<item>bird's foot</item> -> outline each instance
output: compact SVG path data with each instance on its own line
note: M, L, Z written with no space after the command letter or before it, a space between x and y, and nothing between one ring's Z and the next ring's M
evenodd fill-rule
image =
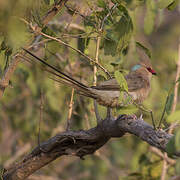
M137 116L134 114L132 114L131 117L134 121L135 120L137 119Z
M100 124L102 122L102 118L100 117L98 109L96 100L94 100L94 109L96 117L97 123L98 124Z
M112 115L112 109L109 107L107 107L107 112L106 119L109 120L113 120L114 119Z

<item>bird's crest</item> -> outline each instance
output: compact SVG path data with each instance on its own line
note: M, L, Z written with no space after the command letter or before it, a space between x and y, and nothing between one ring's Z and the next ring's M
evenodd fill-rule
M135 71L142 67L142 66L138 64L132 67L132 71Z

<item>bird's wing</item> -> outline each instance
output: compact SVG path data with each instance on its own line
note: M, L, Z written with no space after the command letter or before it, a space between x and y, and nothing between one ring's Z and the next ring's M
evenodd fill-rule
M141 74L134 72L130 72L126 77L125 75L126 82L127 80L128 87L128 91L130 92L138 90L142 88L144 88L147 83L147 79L146 81ZM118 91L120 90L120 87L115 78L108 80L100 83L99 85L95 86L92 87L92 88L100 90Z
M128 85L128 90L129 92L136 91L142 88L146 88L144 87L149 86L149 82L148 84L149 81L145 79L142 75L136 72L131 72L125 77Z
M120 87L115 78L111 79L106 81L104 81L100 83L96 86L92 86L92 88L99 90L104 90L115 91L119 91L120 89Z

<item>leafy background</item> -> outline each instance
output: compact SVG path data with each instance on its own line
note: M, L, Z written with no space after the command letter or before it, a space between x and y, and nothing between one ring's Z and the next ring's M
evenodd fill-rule
M145 107L153 110L156 122L158 125L165 104L168 93L169 93L169 99L166 105L165 122L162 128L166 128L172 123L180 119L179 100L175 112L171 114L171 109L173 96L173 89L170 93L169 90L175 81L180 29L179 18L180 12L177 0L161 0L157 1L153 0L87 0L83 1L77 0L73 0L67 3L68 8L64 7L61 11L42 31L50 36L60 37L63 41L80 50L87 55L91 57L95 57L96 40L97 36L101 36L101 41L99 53L100 63L110 71L112 75L119 70L124 74L128 73L131 66L146 56L150 57L154 68L159 76L152 79L152 90L150 95L144 103ZM65 130L71 94L71 88L53 82L37 65L22 61L19 65L11 79L10 84L0 102L0 163L1 167L6 167L12 162L28 152L37 145L39 123L40 115L40 107L43 106L43 115L40 127L41 128L40 141L42 141L57 133ZM27 21L42 27L41 19L56 1L50 0L39 0L26 2L22 0L12 1L8 0L0 1L0 73L2 77L5 70L8 66L12 57L24 47L33 44L35 53L60 69L86 84L92 85L93 79L93 65L76 52L61 44L38 35L34 34L30 28L25 24L23 20ZM87 156L84 161L72 156L63 157L43 168L34 175L34 178L43 176L55 179L148 179L156 180L160 178L162 170L163 162L161 158L150 150L150 146L131 135L127 135L122 138L112 140L92 156ZM72 124L72 129L87 129L96 125L92 100L75 94L73 108L73 113L71 118ZM176 135L168 147L169 153L180 149L180 132L177 126L175 130ZM176 164L168 168L167 175L167 179L176 175L180 174L180 162L178 159ZM140 116L141 112L134 108L118 109L113 112L115 116L121 113L135 113ZM104 72L98 69L98 82L107 78ZM143 113L143 117L146 122L151 123L151 119L148 113ZM106 109L99 106L99 111L104 118L106 114ZM43 41L42 45L37 43ZM79 10L75 12L74 13L73 9ZM106 17L109 12L110 16Z

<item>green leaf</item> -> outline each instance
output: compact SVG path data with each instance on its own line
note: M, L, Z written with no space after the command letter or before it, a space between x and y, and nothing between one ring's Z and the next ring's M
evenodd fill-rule
M116 55L117 43L114 41L105 39L104 42L104 54L107 55L115 56Z
M5 56L9 57L12 53L12 48L7 48L5 52Z
M8 23L8 42L9 46L13 48L14 52L15 51L20 48L27 44L30 40L32 36L28 30L25 24L21 21L15 17L14 17L10 18L10 19Z
M97 5L99 6L97 7L106 8L106 2L105 4L104 0L98 0Z
M107 79L107 74L103 71L99 70L98 72L97 70L97 76L101 76L105 79Z
M125 96L125 98L123 99L123 103L125 107L126 106L130 104L132 104L132 97L129 95Z
M121 90L124 91L128 92L128 87L127 82L122 73L118 71L117 72L116 70L114 74L117 81L119 85Z
M146 14L144 20L144 29L145 33L149 35L150 34L151 34L154 28L154 24L156 15L156 6L154 0L147 0L146 3L147 11L146 9Z
M158 7L161 9L163 9L167 7L175 1L173 0L159 0L158 3Z
M57 5L59 1L60 0L54 0L54 4ZM51 4L52 4L52 3L51 2Z
M170 10L174 10L177 6L179 2L179 0L174 0L174 2L173 2L167 7L169 11Z
M136 46L140 48L146 53L149 58L151 58L152 57L151 52L151 51L139 42L136 42Z
M119 114L126 114L131 115L137 112L138 111L138 107L137 109L134 105L129 105L125 107L118 108L118 110L117 110Z
M178 110L168 116L167 118L167 122L170 123L174 122L180 119L180 110Z
M5 50L7 47L5 40L3 40L0 47L0 50Z
M174 97L174 93L172 93L168 96L170 97L166 97L168 98L168 101L167 101L165 109L167 114L170 115L173 102Z
M166 151L170 157L172 155L176 152L175 147L175 137L173 136L167 144L166 147Z
M50 0L44 0L45 4L49 5L50 4Z
M175 135L175 143L176 151L180 151L180 130L178 130Z
M104 51L105 55L109 55L114 56L117 54L121 54L126 47L128 46L132 35L133 29L133 25L131 17L129 15L128 11L124 6L120 5L119 5L115 12L113 13L113 17L109 18L108 25L106 21L107 26L105 28L105 34L106 38L104 40Z
M122 91L120 91L119 97L118 101L120 102L118 103L122 103L124 98L124 92Z
M172 156L174 154L178 152L180 152L180 130L179 130L177 131L176 131L174 135L170 140L166 146L166 149L168 153L168 155Z
M177 81L174 83L179 83L180 81L180 76Z

